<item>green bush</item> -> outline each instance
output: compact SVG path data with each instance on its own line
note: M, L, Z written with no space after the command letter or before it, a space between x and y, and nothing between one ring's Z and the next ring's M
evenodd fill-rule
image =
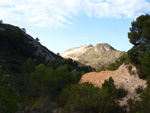
M62 88L63 88L67 86L68 85L73 84L78 82L80 78L79 77L76 71L74 71L67 65L63 65L65 66L60 66L55 70L54 75L55 78L58 85L58 90L60 90L61 92Z
M139 87L135 89L137 94L139 94L143 91L143 87L139 86Z
M10 86L12 85L9 84L8 77L4 74L6 73L2 71L2 67L0 65L0 113L12 113L16 112L19 108L18 103L19 105L19 97L14 88Z
M112 77L110 77L109 80L104 80L106 81L102 84L102 88L107 89L109 94L115 99L120 99L126 96L128 92L122 88L119 88L117 89L114 83L114 79L113 81Z
M125 112L123 108L120 107L118 102L116 101L115 100L114 96L110 94L108 88L103 88L101 89L97 87L95 87L91 84L87 83L84 83L80 85L72 85L69 87L63 89L60 97L60 101L59 102L60 106L64 107L65 111L69 113L75 112L84 113L100 113L98 112L105 113L121 113Z
M29 90L30 94L29 92L30 96L31 96L35 98L36 98L42 95L50 95L54 96L56 94L56 90L57 84L56 79L54 77L53 73L53 69L49 67L47 67L43 64L39 64L41 65L36 66L35 71L31 73L30 78L30 88Z

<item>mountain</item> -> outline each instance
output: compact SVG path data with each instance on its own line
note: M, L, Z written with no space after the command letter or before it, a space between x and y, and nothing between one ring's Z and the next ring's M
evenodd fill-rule
M0 27L0 64L5 66L6 70L12 72L12 71L14 72L18 70L20 63L25 61L26 59L31 58L34 62L39 63L43 63L53 59L60 60L63 58L59 56L50 51L45 47L42 45L41 45L39 41L34 39L34 38L27 34L24 28L22 28L22 29L16 26L8 24L2 24L1 22Z
M101 43L103 44L98 44L95 46L94 46L90 44L85 45L83 46L70 49L62 53L61 56L64 58L70 58L79 62L82 64L91 66L92 67L97 69L103 66L106 66L112 63L113 63L121 56L125 53L127 52L125 52L119 51L115 49L108 44L106 43Z
M121 100L123 101L120 101L120 105L122 106L123 105L127 105L127 100L131 98L138 99L138 95L139 96L136 92L136 89L140 87L142 88L146 88L147 84L146 85L146 80L140 79L138 76L138 69L137 71L136 67L129 63L127 64L125 64L125 63L121 65L118 70L114 71L107 71L95 72L91 72L83 75L81 79L80 80L80 84L85 82L89 82L93 84L95 86L101 87L103 83L111 77L113 78L114 82L114 83L118 88L122 88L128 91L128 95Z

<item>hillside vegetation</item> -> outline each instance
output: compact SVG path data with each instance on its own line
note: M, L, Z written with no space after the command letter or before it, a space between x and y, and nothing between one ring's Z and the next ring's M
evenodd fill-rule
M96 88L91 84L87 83L84 85L79 85L78 83L83 73L79 73L74 69L74 65L77 65L73 61L67 64L68 60L64 60L62 64L60 64L55 60L49 61L49 63L47 64L40 64L36 66L35 66L34 62L30 59L27 59L22 65L22 70L20 70L22 73L11 75L8 74L0 68L1 69L0 74L0 90L1 88L0 96L3 98L0 98L0 112L3 113L15 113L15 112L19 113L23 112L34 113L47 113L54 112L55 110L59 112L81 112L88 113L92 112L103 111L101 112L107 111L111 113L112 110L119 113L121 111L125 111L124 107L120 107L118 103L119 102L114 101L113 95L110 94L112 93L108 93L108 89L112 87L106 85L103 89ZM117 90L113 82L109 84L111 84L114 90L118 91ZM89 72L85 70L81 68L82 71ZM104 106L100 109L99 107L100 105ZM98 101L99 100L100 100L103 99L106 101ZM97 104L95 104L95 103L97 99ZM87 106L83 107L85 106L83 105L89 105ZM108 103L103 103L106 102Z

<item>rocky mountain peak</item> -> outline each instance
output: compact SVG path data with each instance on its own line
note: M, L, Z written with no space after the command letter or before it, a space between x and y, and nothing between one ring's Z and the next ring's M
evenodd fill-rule
M97 53L101 53L113 50L115 50L113 47L106 43L101 43L103 44L96 44L95 49L95 50Z
M94 46L91 44L87 44L82 47L89 48Z
M110 44L104 43L98 43L100 44L96 44L96 46L94 46L90 44L89 44L82 46L66 50L66 51L61 54L62 57L65 58L70 58L79 62L82 64L91 66L91 67L99 69L97 68L100 68L102 66L106 66L116 61L119 57L125 53L125 52L118 51L109 45Z

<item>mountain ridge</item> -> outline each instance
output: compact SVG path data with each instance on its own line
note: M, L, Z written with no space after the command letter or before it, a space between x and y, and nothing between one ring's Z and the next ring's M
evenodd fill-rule
M113 63L121 56L125 53L127 53L123 51L119 51L115 49L107 43L99 43L94 46L91 44L87 44L83 46L72 48L67 50L60 55L64 58L70 58L81 63L81 64L88 65L92 67L97 69L103 66L107 66L112 63Z

